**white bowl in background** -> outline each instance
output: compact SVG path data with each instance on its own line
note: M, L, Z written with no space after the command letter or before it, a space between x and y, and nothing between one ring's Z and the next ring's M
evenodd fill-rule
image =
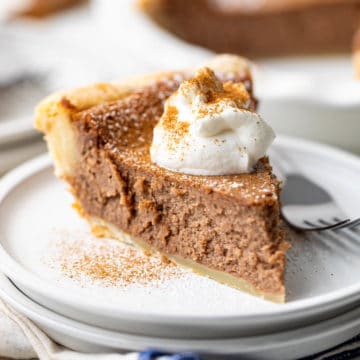
M350 56L316 56L310 57L286 58L261 61L255 68L255 89L260 102L259 111L263 116L274 128L277 133L301 137L334 145L360 154L360 81L355 79Z

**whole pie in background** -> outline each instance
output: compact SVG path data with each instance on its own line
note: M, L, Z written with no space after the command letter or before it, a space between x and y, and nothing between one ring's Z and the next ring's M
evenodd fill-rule
M10 17L30 17L35 18L44 17L66 9L86 2L86 0L17 0L13 1L6 0L5 4L5 8L8 9Z
M203 46L218 52L227 52L259 57L268 56L278 56L296 54L350 52L355 31L360 25L360 0L240 0L195 0L191 1L175 0L138 0L140 8L158 24L186 41Z

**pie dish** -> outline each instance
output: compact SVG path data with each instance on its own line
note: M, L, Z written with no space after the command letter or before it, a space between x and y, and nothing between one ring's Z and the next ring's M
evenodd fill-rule
M46 0L48 1L42 0L31 0L23 2L26 4L19 3L15 5L15 10L13 15L16 17L44 17L57 12L61 11L79 4L85 1L81 0Z
M358 0L269 0L261 1L257 0L249 1L227 0L197 0L185 3L181 0L138 0L139 8L160 26L189 42L206 47L217 52L229 52L243 54L247 56L274 56L351 51L351 45L355 29L359 26L358 21L360 5Z
M360 79L360 28L356 33L354 38L353 45L353 60L355 71L355 72L357 79Z
M284 274L287 245L280 217L279 182L273 174L267 157L260 158L253 172L236 175L216 176L187 175L164 169L151 162L149 152L154 128L163 113L165 100L176 91L182 81L193 76L194 70L154 74L121 83L103 83L52 95L41 102L36 109L35 127L45 133L49 149L55 163L56 174L68 182L80 214L87 219L98 236L109 236L140 247L150 253L159 253L174 262L220 282L276 302L285 302ZM219 55L206 64L224 82L242 82L251 96L249 109L255 112L256 100L252 94L252 79L247 60L236 56Z

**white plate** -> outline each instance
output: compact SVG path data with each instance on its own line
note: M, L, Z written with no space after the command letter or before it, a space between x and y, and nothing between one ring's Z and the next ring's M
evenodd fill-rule
M65 315L84 322L122 331L172 337L214 337L258 333L273 329L294 327L335 315L360 299L360 284L357 271L360 252L360 242L353 242L344 237L334 240L305 239L297 236L289 253L286 280L289 301L285 304L275 304L256 298L191 273L186 279L172 279L164 288L135 286L124 289L87 286L81 287L46 267L42 259L50 241L66 231L69 237L91 237L87 225L70 206L72 199L63 183L55 178L48 158L41 157L22 166L4 178L0 184L0 269L7 275L28 295L40 303ZM360 213L359 204L360 162L359 158L338 150L298 139L279 137L272 151L286 154L296 167L329 190L350 217L355 217Z
M55 313L39 305L30 299L15 287L11 281L0 273L0 294L4 300L33 321L58 343L75 350L83 352L112 352L122 350L133 350L140 351L151 348L155 348L170 352L187 351L192 351L208 355L202 358L224 359L230 356L237 359L241 356L256 359L294 359L317 353L337 345L358 334L360 330L360 310L359 306L343 314L325 321L305 327L290 331L276 333L276 332L260 336L225 339L205 339L201 340L189 339L172 339L131 335L126 333L114 332L91 326L75 321Z

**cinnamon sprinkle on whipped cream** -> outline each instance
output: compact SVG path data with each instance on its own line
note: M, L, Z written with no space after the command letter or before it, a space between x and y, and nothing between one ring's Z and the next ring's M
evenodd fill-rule
M179 88L166 102L163 115L154 129L153 140L150 151L152 161L163 168L186 174L199 175L223 175L250 172L259 159L265 155L267 149L275 137L273 130L261 118L257 113L250 111L251 98L243 83L221 82L210 68L205 67L198 70L193 78L183 81Z

